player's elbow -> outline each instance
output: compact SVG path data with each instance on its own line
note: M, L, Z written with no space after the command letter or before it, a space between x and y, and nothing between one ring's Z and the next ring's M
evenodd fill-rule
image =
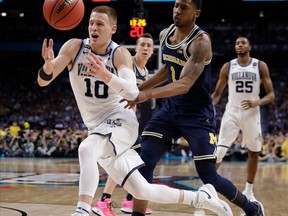
M188 93L191 88L191 86L185 85L183 85L181 89L181 93L184 94Z

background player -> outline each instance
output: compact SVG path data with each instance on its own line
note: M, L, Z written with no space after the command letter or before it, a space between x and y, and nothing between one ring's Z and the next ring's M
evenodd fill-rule
M219 101L222 94L228 83L228 102L223 116L221 122L217 151L217 168L219 167L228 149L236 138L241 129L243 136L243 143L248 149L247 178L245 189L243 192L251 201L257 201L253 194L253 185L257 171L259 152L261 151L262 143L262 137L260 117L260 106L273 102L275 98L274 90L270 76L268 67L266 63L250 56L251 46L250 42L247 37L239 36L235 42L235 50L238 57L226 63L221 67L219 78L215 90L212 95L213 103L215 106ZM267 93L264 97L259 98L261 80Z

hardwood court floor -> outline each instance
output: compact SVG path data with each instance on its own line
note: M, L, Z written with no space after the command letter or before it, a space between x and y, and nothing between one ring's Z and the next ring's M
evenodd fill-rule
M43 159L21 158L0 158L0 216L69 216L74 210L77 200L78 189L79 167L77 159ZM260 163L254 189L256 198L264 204L266 216L288 216L288 167L287 163ZM164 184L173 187L194 190L200 187L201 183L195 171L193 160L162 160L157 167L155 171L155 183ZM158 216L215 215L208 211L198 210L190 206L178 204L159 204L150 202L149 206L153 211L152 216ZM243 190L246 176L246 162L224 162L220 168L219 173L233 181L240 190ZM117 187L113 195L113 200L117 206L115 210L118 216L126 215L120 212L121 203L126 194L124 189ZM107 176L104 171L100 169L101 175L98 189L95 196L94 203L98 200L102 192ZM239 216L241 213L240 209L233 204L229 203L235 215ZM218 196L225 200L222 195Z

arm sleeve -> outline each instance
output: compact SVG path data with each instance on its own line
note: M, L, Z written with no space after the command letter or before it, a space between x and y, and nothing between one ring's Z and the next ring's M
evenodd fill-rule
M127 68L122 68L118 71L119 77L113 74L111 80L107 83L105 83L124 98L128 100L134 100L138 96L139 92L138 88L136 84L136 78L135 74L131 69Z

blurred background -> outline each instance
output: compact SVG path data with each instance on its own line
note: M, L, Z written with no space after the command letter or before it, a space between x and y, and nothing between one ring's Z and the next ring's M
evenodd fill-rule
M90 11L96 6L105 4L114 7L118 15L118 29L113 38L117 43L127 46L132 53L137 37L144 32L150 33L154 37L156 48L159 43L158 37L161 30L172 23L172 13L174 0L102 0L84 0L85 8L85 15L80 25L69 31L60 31L52 28L45 20L42 12L43 0L0 0L0 98L0 118L1 140L9 131L9 127L16 123L21 129L35 131L39 130L38 134L48 129L47 135L52 136L52 132L65 130L78 135L75 139L85 135L79 132L85 130L72 93L68 78L68 71L55 80L51 86L42 88L37 85L36 80L38 69L42 66L41 47L44 38L53 38L55 43L55 53L57 53L62 44L70 38L88 38L88 32L87 28ZM288 90L287 86L288 64L288 1L234 0L203 0L202 12L196 23L211 35L213 50L212 71L213 81L210 88L214 90L221 66L227 61L236 57L234 49L235 38L240 34L248 37L252 43L251 56L265 61L269 67L276 95L275 103L262 107L262 127L265 136L281 136L288 132ZM153 101L149 110L138 114L140 118L141 129L160 103L159 101ZM216 106L217 114L217 131L218 131L227 100L227 90L222 97L221 102ZM157 47L153 56L148 63L148 68L151 74L158 68L161 61ZM263 88L261 94L265 93Z

